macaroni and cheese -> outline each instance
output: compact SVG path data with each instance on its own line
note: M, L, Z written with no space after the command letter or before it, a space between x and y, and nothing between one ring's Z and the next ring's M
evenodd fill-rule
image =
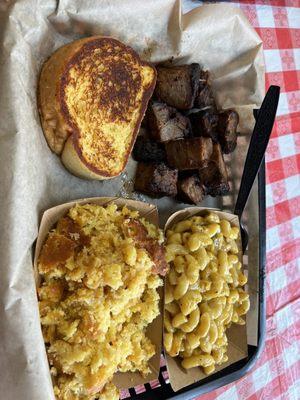
M181 365L186 369L200 366L207 375L214 372L216 366L227 361L227 340L226 331L232 323L245 324L243 317L250 308L249 295L242 289L248 280L241 269L242 265L239 260L237 240L239 236L239 228L231 225L229 221L220 219L216 213L211 212L204 216L194 216L179 222L167 231L166 254L167 260L170 264L170 270L167 276L165 291L164 335L164 346L167 353L173 357L179 356L182 360Z
M139 371L144 375L150 372L148 361L155 353L155 347L145 333L147 326L159 315L159 295L157 289L163 282L158 273L165 272L164 250L162 246L163 236L160 230L139 216L138 211L132 211L125 207L119 210L114 203L104 207L93 204L73 206L66 216L59 220L56 227L49 233L39 256L38 268L44 282L38 290L41 324L54 383L55 397L60 400L93 399L119 399L118 391L111 381L115 372Z

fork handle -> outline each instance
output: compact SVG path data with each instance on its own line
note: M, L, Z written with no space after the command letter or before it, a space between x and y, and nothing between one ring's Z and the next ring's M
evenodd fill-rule
M280 92L280 87L276 86L270 86L257 115L257 119L255 125L251 138L247 154L238 195L235 207L234 213L241 218L254 182L264 156L272 130L276 114Z

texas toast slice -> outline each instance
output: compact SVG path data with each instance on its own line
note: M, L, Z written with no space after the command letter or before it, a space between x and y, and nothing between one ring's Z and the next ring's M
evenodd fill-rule
M155 87L156 77L156 70L152 65L141 60L134 50L113 38L96 36L79 40L58 49L44 64L40 76L38 91L38 102L44 134L51 150L60 155L65 166L73 173L81 177L93 179L108 179L119 175L125 167L130 154L149 100Z

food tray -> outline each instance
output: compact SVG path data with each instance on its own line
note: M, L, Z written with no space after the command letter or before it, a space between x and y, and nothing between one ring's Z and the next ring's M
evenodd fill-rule
M56 205L80 198L106 196L115 196L147 201L158 206L161 228L172 213L187 206L168 198L156 200L131 192L136 163L130 159L126 169L120 177L104 182L82 180L71 175L63 167L58 157L51 153L43 137L36 105L36 90L38 77L42 64L56 48L78 38L93 35L112 35L137 50L144 59L155 62L173 59L175 63L199 62L213 73L213 87L218 105L224 108L235 108L242 116L237 150L226 159L232 190L230 195L215 199L207 196L201 206L233 211L238 191L246 153L253 125L252 110L260 106L264 93L264 71L262 42L240 10L224 3L206 5L181 16L180 0L148 1L146 5L139 0L116 0L112 2L83 2L79 0L48 0L42 5L38 0L24 0L17 2L0 2L0 29L3 45L3 55L0 70L3 86L0 96L1 163L2 167L1 186L3 193L0 212L3 221L0 248L2 264L1 292L0 301L4 304L0 321L2 336L1 360L6 367L0 380L5 389L7 400L23 398L34 400L53 398L48 366L40 325L32 268L32 246L37 236L40 219L44 211ZM226 384L244 375L251 367L259 355L264 341L265 323L264 279L265 257L265 204L264 171L262 166L259 179L255 183L246 209L244 223L249 233L249 252L246 259L256 280L254 298L251 304L258 312L258 330L250 340L248 359L243 360L196 384L174 393L165 380L166 368L162 367L159 379L122 394L122 398L147 399L189 399Z

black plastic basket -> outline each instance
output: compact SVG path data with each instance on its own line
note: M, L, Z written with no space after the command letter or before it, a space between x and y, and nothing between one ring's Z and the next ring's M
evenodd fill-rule
M138 394L134 388L129 389L129 395L128 399L141 400L153 400L166 399L189 400L228 384L243 377L255 364L261 353L264 345L265 337L266 320L265 277L266 251L266 215L265 192L265 163L263 160L258 175L258 196L259 218L260 223L259 228L259 305L258 328L258 346L252 346L248 345L248 357L235 363L205 379L198 383L193 384L184 388L177 392L173 391L169 383L167 383L164 377L166 373L166 366L161 367L159 378L159 386L153 389L150 383L144 384L143 392Z

